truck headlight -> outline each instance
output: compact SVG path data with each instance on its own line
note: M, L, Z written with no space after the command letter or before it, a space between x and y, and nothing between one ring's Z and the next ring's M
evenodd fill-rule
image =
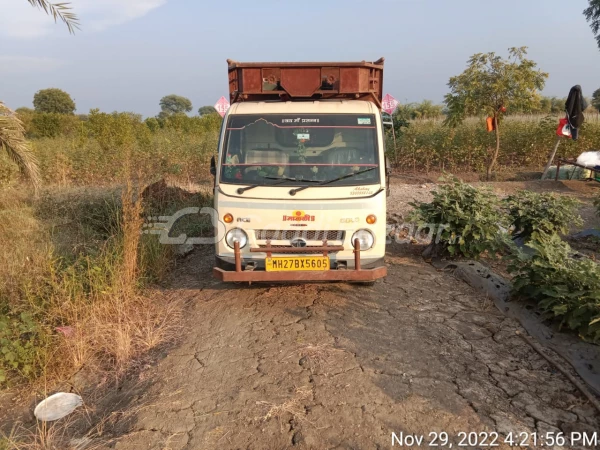
M238 228L235 228L227 232L225 239L226 243L230 248L234 248L234 243L239 242L240 249L246 246L248 242L248 236L243 230Z
M353 247L354 242L357 238L359 241L360 250L363 251L367 250L373 247L374 243L374 237L370 231L363 229L355 232L352 236L351 241Z

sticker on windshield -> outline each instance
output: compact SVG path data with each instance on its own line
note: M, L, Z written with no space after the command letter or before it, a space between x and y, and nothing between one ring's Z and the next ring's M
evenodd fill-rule
M310 140L310 134L300 134L300 133L296 135L298 140Z
M358 124L361 125L370 125L371 123L371 119L369 118L358 118Z

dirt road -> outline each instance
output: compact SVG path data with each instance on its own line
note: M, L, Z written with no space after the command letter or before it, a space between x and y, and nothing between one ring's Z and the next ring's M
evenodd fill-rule
M142 378L153 382L130 406L138 411L129 423L132 428L111 447L120 450L147 449L382 449L391 447L392 432L425 436L424 449L431 432L448 432L456 448L461 432L497 432L598 431L598 417L567 380L514 334L519 325L503 317L493 305L467 286L401 250L399 246L391 246L388 256L389 276L371 288L337 284L289 286L227 286L211 280L212 254L208 248L192 254L165 295L182 298L189 303L182 342L154 366L141 373Z
M187 302L187 312L179 343L139 375L140 380L129 380L121 387L132 399L127 409L135 413L120 425L120 435L110 446L118 450L157 449L383 449L392 447L392 433L425 437L420 448L427 448L434 432L447 432L454 447L473 448L459 433L480 432L499 433L498 448L510 448L503 441L507 433L592 432L599 430L599 415L560 373L515 334L521 326L502 315L488 299L445 272L438 272L407 247L394 244L387 249L388 278L371 287L337 284L273 285L269 286L225 285L212 280L213 254L211 248L200 248L181 264L163 295ZM392 211L405 215L410 200L428 200L433 184L397 185L389 198ZM502 183L500 192L539 186ZM567 193L589 196L561 183ZM524 438L515 436L515 446Z

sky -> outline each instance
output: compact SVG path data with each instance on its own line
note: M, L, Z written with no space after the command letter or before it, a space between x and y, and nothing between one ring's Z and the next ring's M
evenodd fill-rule
M26 0L0 0L0 100L13 108L32 105L33 95L40 89L55 87L67 91L75 100L78 113L87 113L92 107L105 111L132 111L151 117L159 112L159 100L164 95L175 94L187 97L193 102L195 112L202 105L212 105L222 96L228 95L226 58L243 61L373 61L385 56L384 89L404 104L428 99L440 104L447 91L447 79L464 71L468 57L476 53L493 51L505 56L509 47L528 46L528 58L537 62L540 69L550 74L544 91L544 95L565 97L572 85L579 84L588 98L600 85L600 52L582 12L588 0L505 0L497 2L474 0L283 0L70 0L81 21L81 30L71 36L65 26L31 6Z

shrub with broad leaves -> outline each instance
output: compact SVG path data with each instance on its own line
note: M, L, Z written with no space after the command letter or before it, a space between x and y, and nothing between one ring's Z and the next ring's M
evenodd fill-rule
M536 238L538 233L551 234L557 233L562 234L567 233L570 226L580 226L583 222L577 211L580 202L572 197L560 196L553 193L537 193L529 191L521 191L506 198L504 202L508 209L508 213L513 227L513 236L522 238L526 241Z
M506 218L500 207L499 199L488 189L478 189L452 176L440 180L446 183L439 186L433 194L433 199L430 203L418 202L409 203L415 208L409 219L416 221L422 227L436 227L440 246L451 255L470 257L477 257L485 251L494 252L500 248L502 244L500 238L503 228L507 223Z
M594 342L600 342L600 266L588 258L573 258L571 247L557 235L538 233L535 239L526 244L534 252L526 252L515 249L510 257L511 263L508 268L513 277L513 289L515 295L536 302L547 317L560 320L560 327L566 327L577 331L582 338Z

